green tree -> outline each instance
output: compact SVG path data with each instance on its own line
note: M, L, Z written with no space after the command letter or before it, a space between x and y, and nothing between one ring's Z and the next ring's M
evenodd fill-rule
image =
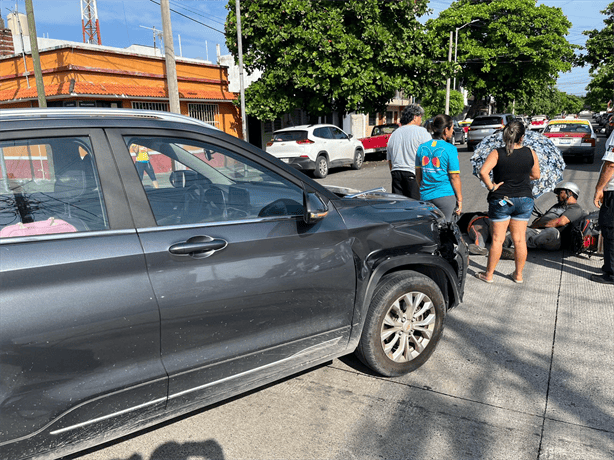
M424 69L434 70L422 52L425 38L424 27L417 19L427 12L427 0L402 0L390 1L368 0L327 1L309 0L241 0L241 18L243 61L247 72L262 71L262 77L246 89L246 112L261 120L270 120L300 107L317 116L336 111L342 113L356 111L364 113L385 111L386 105L398 89L408 94L418 95L425 82ZM228 50L238 59L235 5L235 0L229 0L227 8L229 12L225 26Z
M459 69L457 76L478 100L490 95L494 96L498 107L506 107L516 100L529 99L546 87L553 86L560 72L571 71L576 46L569 43L565 37L569 32L571 25L560 8L536 5L536 0L494 0L490 1L468 0L457 0L446 10L441 12L439 17L426 23L433 56L440 59L447 58L449 33L474 20L478 21L460 29L457 49Z
M595 29L582 32L589 37L586 42L585 50L580 59L581 65L589 65L589 74L592 78L587 88L587 101L595 111L603 110L607 107L607 102L614 99L614 2L609 4L607 8L600 12L606 16L604 29L599 30Z
M431 93L421 100L421 104L425 111L425 118L430 118L436 116L436 115L445 113L445 106L446 90L444 89ZM464 107L464 99L461 92L452 90L450 91L449 108L449 114L453 117L462 113Z

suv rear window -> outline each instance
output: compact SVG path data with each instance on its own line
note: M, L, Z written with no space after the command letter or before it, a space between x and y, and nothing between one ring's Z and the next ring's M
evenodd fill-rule
M273 138L273 142L292 141L296 141L306 139L308 134L307 131L286 131L274 133Z
M503 121L502 117L496 116L492 116L494 117L475 118L471 125L472 127L477 126L498 125L502 125Z

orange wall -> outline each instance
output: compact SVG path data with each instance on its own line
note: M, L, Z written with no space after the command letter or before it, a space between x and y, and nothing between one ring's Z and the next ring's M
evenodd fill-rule
M41 68L43 72L43 82L46 86L69 82L73 79L78 82L89 82L99 84L115 84L133 86L166 87L165 75L166 71L164 58L149 57L126 53L116 53L72 47L64 48L40 52ZM183 93L191 91L228 91L228 82L227 69L218 65L184 62L180 57L176 64L179 90ZM17 90L27 88L22 56L0 59L0 90ZM239 110L232 101L206 101L219 105L219 128L224 131L237 137L241 137L241 123ZM10 103L11 107L35 107L39 104L35 101L17 101ZM35 87L31 55L26 57L27 67L30 73L30 86ZM117 101L121 107L131 108L131 101L142 101L142 98L134 97ZM181 112L187 115L189 99L182 99L180 104ZM83 94L78 98L100 99L109 97ZM167 102L163 98L145 100ZM62 96L58 99L74 99L74 97ZM195 99L194 104L204 101ZM6 103L2 107L9 107Z

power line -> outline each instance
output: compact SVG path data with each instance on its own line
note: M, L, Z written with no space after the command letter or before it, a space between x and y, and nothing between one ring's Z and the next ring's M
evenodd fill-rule
M208 25L193 18L175 10L171 8L170 11L171 11L194 22L195 22L224 35L226 34L222 31ZM155 0L150 0L150 2L160 5L160 3Z

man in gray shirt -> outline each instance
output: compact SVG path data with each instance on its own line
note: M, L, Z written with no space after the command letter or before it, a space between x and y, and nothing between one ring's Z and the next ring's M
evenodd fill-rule
M387 158L391 172L392 178L392 193L403 195L415 199L420 199L420 195L419 186L415 179L415 160L418 147L422 144L432 139L432 137L425 128L421 126L424 111L420 105L416 104L410 104L403 110L400 121L402 126L394 131L390 137L387 146Z

